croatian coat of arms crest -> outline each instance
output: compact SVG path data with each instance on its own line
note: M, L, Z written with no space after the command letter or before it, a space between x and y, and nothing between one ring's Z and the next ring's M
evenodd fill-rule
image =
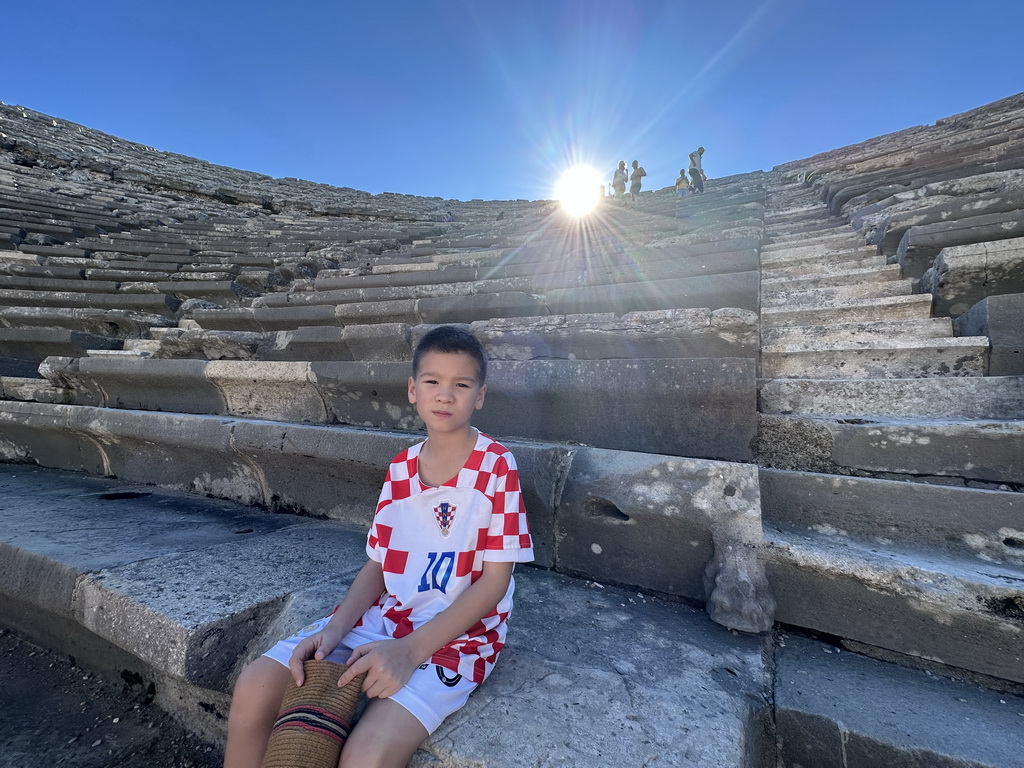
M442 537L447 538L450 533L457 507L446 500L442 500L438 505L433 508L435 519L439 527Z

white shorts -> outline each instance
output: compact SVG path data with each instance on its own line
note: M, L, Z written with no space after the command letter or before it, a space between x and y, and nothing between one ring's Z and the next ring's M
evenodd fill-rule
M463 707L477 684L459 674L434 664L428 663L422 665L414 671L407 684L390 698L405 708L431 733L442 723L445 718ZM301 629L290 637L277 643L263 655L275 660L286 667L294 649L301 640L323 629L331 618L325 617ZM363 626L346 635L336 649L326 659L344 665L350 656L353 648L366 643L391 638L385 635L379 636L366 632Z

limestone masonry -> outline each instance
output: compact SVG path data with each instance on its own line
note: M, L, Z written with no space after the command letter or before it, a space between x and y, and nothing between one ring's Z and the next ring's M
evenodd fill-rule
M239 171L144 147L20 107L0 105L0 624L97 667L153 681L158 703L200 735L221 742L233 677L268 644L333 606L362 562L363 537L389 458L421 436L404 388L412 346L433 323L464 323L485 343L493 371L478 426L511 447L520 463L537 564L521 569L509 645L493 679L417 753L414 766L805 766L1024 766L1024 93L947 119L759 172L709 181L704 195L643 194L636 210L604 202L594 215L574 221L550 201L460 201L365 192ZM498 736L486 725L498 715L508 725Z

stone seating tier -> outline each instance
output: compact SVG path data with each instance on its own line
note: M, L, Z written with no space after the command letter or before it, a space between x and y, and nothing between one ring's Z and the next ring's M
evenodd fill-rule
M166 315L119 309L106 310L93 308L48 307L30 306L0 306L0 327L11 328L39 327L46 328L65 328L93 334L123 338L143 338L155 328L176 325L176 320Z
M122 348L123 341L116 337L60 328L0 328L0 357L28 360L40 363L49 356L82 356L88 354L88 350L117 350Z
M492 366L501 383L489 389L487 411L478 418L478 426L487 433L559 442L571 439L597 446L622 450L647 450L670 455L750 460L750 444L756 430L754 360L738 358L662 358L633 360L624 366L618 360L560 360L492 361ZM345 424L382 429L415 429L416 415L407 398L408 362L270 362L90 357L48 358L39 370L55 386L68 390L71 403L101 407L257 418L315 424ZM664 413L624 393L636 389L641 381L653 400L674 404Z
M761 542L756 469L749 465L541 443L514 443L533 536L537 565L580 574L609 570L631 574L639 586L707 601L710 615L721 624L746 631L761 631L770 625L771 607L756 554ZM9 402L0 403L0 417L10 428L11 441L0 445L6 458L92 473L103 467L118 477L206 493L282 511L303 510L365 532L379 490L377 481L391 457L422 435L231 418L105 410L89 407ZM639 559L645 546L658 547L665 556ZM688 557L679 559L677 541L691 542ZM569 531L581 526L587 530L582 537ZM670 509L664 505L665 493L674 500ZM323 481L308 483L310 471ZM232 660L242 655L222 649ZM623 569L623 557L632 564Z
M819 416L830 416L845 420L872 420L883 419L930 420L949 419L959 421L971 420L1006 421L1016 420L1024 409L1024 376L948 377L901 379L776 379L759 381L759 411L764 414Z
M1020 156L1020 147L1009 148L1003 157L964 163L964 158L955 156L945 158L946 165L938 167L926 162L919 170L893 168L821 184L821 193L831 213L851 217L860 209L886 200L894 194L905 193L938 182L955 182L963 178L994 173L1003 173L1021 170L1024 166ZM921 159L915 156L915 163Z
M958 421L947 417L909 422L900 418L841 418L832 414L813 416L762 414L759 419L757 444L753 452L760 466L841 475L851 475L956 485L975 488L1004 489L1019 492L1024 488L1024 423L1019 420L980 420Z
M952 221L947 221L911 227L903 235L893 257L901 267L905 276L921 278L932 265L935 258L944 247L967 245L1009 239L1017 239L1024 235L1024 221L1019 210L1009 212L967 217Z

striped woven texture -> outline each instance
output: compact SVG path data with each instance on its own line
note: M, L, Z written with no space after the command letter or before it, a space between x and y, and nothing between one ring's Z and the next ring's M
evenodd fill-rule
M349 734L364 675L361 675L343 688L337 687L337 681L348 667L333 662L311 659L304 663L305 677L303 685L297 688L292 680L287 688L279 715L270 737L262 768L336 768L342 748Z

